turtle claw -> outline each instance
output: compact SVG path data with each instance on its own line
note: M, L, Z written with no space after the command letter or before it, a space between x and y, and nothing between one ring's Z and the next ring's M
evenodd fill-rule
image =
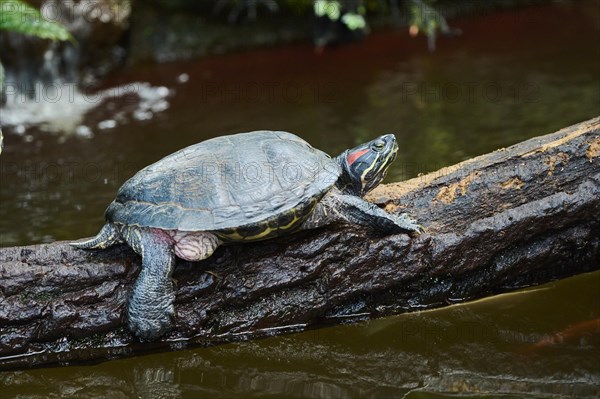
M417 236L421 234L425 231L423 226L418 223L417 220L411 217L408 213L403 213L393 218L396 225L405 232L407 232L412 236Z
M206 270L205 273L212 276L215 279L222 279L222 277L218 274L215 272L208 270Z
M175 313L173 304L171 304L162 309L162 312L157 312L157 309L154 308L146 312L140 308L141 312L129 313L128 326L131 331L142 341L155 341L171 329ZM146 317L150 313L152 317Z

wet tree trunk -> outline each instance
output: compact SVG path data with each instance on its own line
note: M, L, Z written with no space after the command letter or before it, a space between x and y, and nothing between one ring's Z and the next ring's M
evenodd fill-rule
M64 242L0 249L0 369L107 359L148 350L181 348L193 344L208 345L247 339L419 309L444 306L600 268L600 117L546 136L540 137L401 183L380 186L369 198L392 213L408 210L425 225L427 232L414 240L404 235L380 236L353 226L334 226L266 242L220 248L209 260L197 264L181 262L176 267L177 313L174 330L158 343L139 343L124 327L124 306L140 265L140 258L125 246L99 251L77 251Z

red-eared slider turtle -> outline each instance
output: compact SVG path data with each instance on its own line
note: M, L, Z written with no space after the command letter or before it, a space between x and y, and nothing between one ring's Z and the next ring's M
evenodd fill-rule
M393 134L384 135L332 158L291 133L270 131L257 131L211 139L178 151L141 170L123 185L105 212L106 223L95 238L72 244L81 249L101 249L124 242L142 257L142 269L136 281L128 305L128 326L137 336L145 340L155 340L169 330L174 312L174 293L171 276L176 256L189 261L198 261L208 258L220 244L262 240L290 233L302 229L310 229L336 222L363 225L384 233L420 233L421 227L406 214L398 216L388 213L361 198L380 183L395 157L398 148Z

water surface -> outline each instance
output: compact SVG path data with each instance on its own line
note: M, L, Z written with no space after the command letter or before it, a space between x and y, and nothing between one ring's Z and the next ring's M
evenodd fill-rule
M404 32L371 35L364 43L333 49L319 56L307 45L229 55L192 62L154 66L125 71L104 82L109 98L87 113L82 123L90 131L84 137L71 133L46 133L31 126L18 136L13 128L5 128L5 150L1 157L0 246L48 242L94 235L103 222L103 211L121 184L137 170L180 148L219 135L262 129L291 131L333 155L385 132L395 132L401 150L387 180L392 182L429 171L594 117L599 114L600 56L598 48L598 4L592 1L534 7L453 22L465 32L459 39L441 39L436 53L429 53L424 40L410 40ZM168 107L147 120L139 112L139 99L120 93L145 93L148 86L168 89ZM179 83L181 74L187 77L187 82Z
M363 43L335 49L318 56L306 45L216 57L192 62L143 67L124 71L105 82L105 90L133 82L168 88L168 108L153 113L151 118L136 117L136 100L116 95L87 113L81 123L89 129L88 133L47 132L40 128L5 129L5 148L0 160L0 246L41 243L93 235L102 224L102 213L120 185L137 170L180 148L219 135L259 129L290 130L333 155L382 133L396 132L401 152L387 180L395 181L429 171L597 116L600 110L600 50L597 44L600 15L597 1L542 6L454 21L464 31L461 38L440 40L436 53L428 53L425 41L408 39L405 32L374 34ZM442 396L451 392L504 392L509 397L600 396L599 332L593 321L600 317L599 272L547 285L540 290L419 314L412 314L246 343L111 361L99 365L1 373L0 392L11 397L247 397L395 397L422 398L422 390ZM561 342L553 337L562 330L568 337Z

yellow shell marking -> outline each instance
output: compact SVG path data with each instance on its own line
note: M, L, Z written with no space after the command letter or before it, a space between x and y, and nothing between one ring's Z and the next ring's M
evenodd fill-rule
M296 213L296 209L293 209L289 212L295 216L290 222L285 225L270 227L268 223L277 220L282 217L280 216L274 219L268 220L259 225L266 227L260 233L252 235L241 235L238 229L228 233L220 232L216 234L226 240L233 241L255 241L268 238L276 232L289 229L303 222L310 212L302 212L305 214L298 216ZM316 199L313 199L309 207L311 212L316 204Z

